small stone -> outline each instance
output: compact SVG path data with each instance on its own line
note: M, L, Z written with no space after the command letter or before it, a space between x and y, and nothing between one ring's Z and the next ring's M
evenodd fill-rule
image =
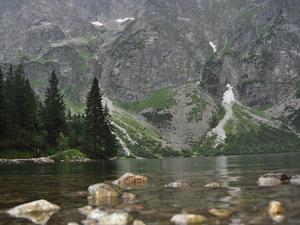
M236 211L232 209L220 208L213 208L209 210L210 213L215 216L221 218L227 218L233 215Z
M130 216L127 213L123 212L116 212L109 214L105 215L101 218L98 221L99 224L108 225L126 225L128 224L130 220Z
M268 206L268 210L267 208L268 214L273 221L276 222L281 222L283 221L285 217L284 216L284 208L281 202L277 201L271 201Z
M300 175L294 175L296 176L292 176L291 181L290 179L291 184L296 185L300 185Z
M93 210L87 215L87 219L93 220L97 220L98 221L103 218L103 217L108 215L108 213L99 209L95 209Z
M143 221L139 220L134 220L133 225L146 225Z
M69 223L67 224L69 225L80 225L77 223L71 222Z
M166 185L165 186L165 187L170 188L185 188L189 187L189 184L186 182L182 180L177 180L179 181L175 181L170 183Z
M113 197L117 197L122 195L123 191L118 187L113 185L101 183L97 184L95 184L88 187L88 190L89 194L94 195L100 198Z
M211 183L204 185L204 187L209 188L222 188L222 184L219 182L215 182Z
M136 199L136 195L132 193L125 192L122 196L122 198L126 201L132 202L133 201Z
M171 222L175 223L177 225L184 225L199 224L203 223L207 221L207 218L205 216L192 214L177 214L172 217Z
M114 185L127 186L133 185L144 184L148 182L148 178L144 176L140 175L138 175L131 173L126 173L118 179L112 182Z
M267 173L260 177L259 177L258 181L258 185L260 186L269 187L275 186L288 182L288 180L291 178L285 174L281 173Z
M93 208L92 207L88 205L89 206L85 206L78 209L78 210L82 215L87 216L93 211Z

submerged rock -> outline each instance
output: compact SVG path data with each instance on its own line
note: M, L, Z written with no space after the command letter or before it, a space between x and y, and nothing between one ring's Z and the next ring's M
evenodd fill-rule
M30 220L34 223L39 224L45 224L50 219L53 214L60 210L60 207L45 200L38 200L32 202L26 203L11 209L7 211L8 214L14 217L21 218L25 218Z
M131 202L135 200L136 199L136 195L132 193L125 192L122 196L123 200L125 200L127 203L127 201Z
M232 209L220 208L213 208L209 210L210 213L215 216L221 218L227 218L233 215L236 211Z
M186 225L195 224L199 224L203 223L207 221L207 218L205 216L193 214L177 214L172 217L171 222L175 223L177 225Z
M291 181L290 179L291 184L296 185L300 185L300 175L294 175L296 176L292 176Z
M135 220L133 223L133 225L146 225L143 221L139 220Z
M100 183L99 184L95 184L88 187L88 191L90 195L93 195L99 198L114 197L118 197L122 195L123 191L122 189L116 186L108 184Z
M85 206L78 209L78 210L82 215L87 216L93 211L93 208L92 207L88 205L89 206Z
M282 222L284 219L285 218L284 213L284 208L281 202L277 201L271 201L268 206L268 209L267 209L269 217L275 222Z
M124 225L128 224L131 220L131 218L128 213L124 212L118 212L108 213L99 209L95 209L91 211L87 217L86 224L94 224L94 222L98 222L95 224L108 225Z
M281 173L267 173L260 177L259 177L258 181L258 185L260 186L269 187L275 186L288 182L290 178L288 175Z
M179 181L175 181L170 183L166 185L165 186L165 187L170 188L185 188L189 187L189 184L186 182L182 180L177 180Z
M214 182L204 185L204 187L209 188L222 188L223 187L221 183L219 182Z
M113 182L114 185L127 186L140 184L144 184L148 182L148 178L144 176L140 175L138 175L131 173L126 173L118 179L114 181Z

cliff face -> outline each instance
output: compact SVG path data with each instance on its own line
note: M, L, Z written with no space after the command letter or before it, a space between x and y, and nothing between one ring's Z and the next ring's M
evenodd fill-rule
M38 92L42 92L49 73L55 68L60 77L68 105L76 111L80 110L80 103L84 99L91 77L98 76L105 93L110 99L126 102L134 102L143 100L153 93L167 87L177 88L190 83L197 83L206 92L216 100L221 100L226 84L230 83L234 88L237 100L247 106L275 106L272 115L282 115L281 119L286 119L284 112L287 102L296 102L295 92L299 89L300 69L300 2L296 0L256 0L252 1L236 0L66 0L1 0L0 5L0 60L2 64L24 62L26 72ZM299 104L293 104L290 108L297 109ZM205 126L202 130L207 130L207 122Z

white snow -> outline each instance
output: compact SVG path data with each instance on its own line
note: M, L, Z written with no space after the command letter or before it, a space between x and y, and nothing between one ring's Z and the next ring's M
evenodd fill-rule
M135 18L131 18L127 17L128 18L125 18L121 19L123 18L116 19L116 22L120 24L121 24L129 20L135 20Z
M210 41L209 43L212 48L213 48L213 52L216 52L217 51L217 47L214 43Z
M232 104L235 100L234 94L233 91L233 87L229 84L226 85L227 90L224 92L223 97L223 101L222 101L223 103Z
M95 26L101 27L105 25L99 21L95 21L93 22L89 22Z
M212 130L212 134L215 134L217 137L216 143L215 147L224 142L226 138L226 134L224 128L226 124L233 116L233 110L232 108L235 101L234 93L233 91L233 87L229 84L226 85L227 90L225 91L223 95L223 99L222 104L226 112L224 117L217 126Z

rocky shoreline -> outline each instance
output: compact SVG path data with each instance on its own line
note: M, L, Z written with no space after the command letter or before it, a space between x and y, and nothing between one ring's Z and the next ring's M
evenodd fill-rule
M50 157L42 157L40 158L19 159L0 159L0 165L13 165L30 164L50 164L62 162L87 162L91 161L90 159L86 158L83 159L81 158L69 160L68 161L62 160L56 161L58 160L54 160Z

